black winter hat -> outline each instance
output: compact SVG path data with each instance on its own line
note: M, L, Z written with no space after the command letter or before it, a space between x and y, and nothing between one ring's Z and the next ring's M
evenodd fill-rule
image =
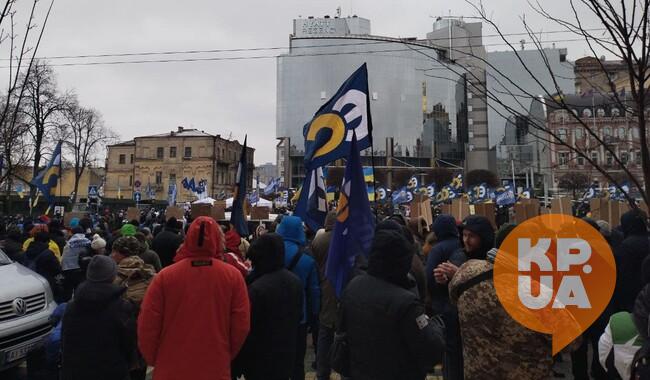
M267 233L262 235L253 241L250 246L247 255L252 262L255 274L262 274L269 273L284 267L284 256L285 258L284 242L281 236L276 233Z
M413 258L413 245L407 241L402 231L395 229L379 229L375 233L369 258L368 273L373 276L380 278L406 288L411 287L407 276L411 267Z
M470 231L478 235L481 239L481 247L479 251L468 253L470 259L485 259L488 251L494 246L495 240L495 234L491 223L486 217L479 215L471 215L464 219L461 225L461 229Z
M110 257L102 255L95 255L91 260L88 266L86 273L86 277L88 281L98 283L111 283L115 279L117 272L117 267L114 261Z

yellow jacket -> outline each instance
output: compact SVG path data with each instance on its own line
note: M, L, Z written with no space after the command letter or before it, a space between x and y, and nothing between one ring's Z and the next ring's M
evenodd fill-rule
M48 248L52 251L59 261L60 263L61 259L61 254L60 250L58 246L53 240L49 240L48 244ZM25 252L29 246L34 240L34 238L30 236L23 244L22 248L23 252Z

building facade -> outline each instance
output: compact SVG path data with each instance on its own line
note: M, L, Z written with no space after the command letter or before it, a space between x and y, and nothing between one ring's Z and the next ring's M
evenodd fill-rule
M303 126L310 121L314 114L335 92L348 76L365 62L368 68L370 105L373 123L373 150L376 168L408 167L419 170L441 165L463 166L465 161L465 150L468 143L468 99L464 68L446 60L446 53L430 44L427 40L412 38L395 38L372 35L369 20L358 17L326 18L310 18L294 20L294 29L290 39L290 53L279 56L277 62L277 101L276 124L278 173L288 187L300 187L304 178L304 149ZM370 163L370 149L361 154L365 165ZM443 138L435 141L436 136Z
M104 191L107 198L133 199L135 192L140 192L142 201L150 199L160 201L168 199L168 193L171 183L177 186L177 202L191 201L196 199L195 195L189 190L183 188L181 181L185 178L190 179L194 178L196 184L203 179L207 182L206 190L209 196L229 195L233 191L242 146L238 141L225 139L218 135L212 135L203 131L180 127L175 131L163 134L137 137L130 141L109 146L106 162L106 180ZM254 154L254 149L249 147L247 156L249 169L248 187L252 186Z
M254 176L256 179L259 175L259 179L261 183L268 184L270 180L278 177L278 169L276 165L272 163L269 162L264 164L255 167Z
M105 174L105 168L87 167L82 174L79 180L77 195L77 201L81 201L86 199L88 195L89 186L94 186L99 190L102 186ZM64 198L69 198L74 191L75 171L73 167L64 162L58 184L53 194L55 197ZM28 197L30 192L30 188L28 184L18 179L11 180L11 193L16 195L22 192L22 195ZM21 167L16 170L16 174L25 179L31 179L32 175L32 167ZM10 184L5 181L4 186Z
M565 101L586 126L579 122L565 110L550 110L547 123L549 130L572 146L583 152L601 167L618 180L623 180L627 177L621 168L623 164L636 178L643 181L639 140L639 130L635 119L611 101L608 96L595 95L589 96L572 95L566 97ZM552 181L555 188L559 187L560 178L565 174L579 172L587 175L590 181L598 181L599 184L604 185L610 182L586 160L562 144L553 142L550 157L552 172ZM606 144L599 144L591 134L592 130ZM609 147L621 161L622 165L616 162L613 155L604 147Z

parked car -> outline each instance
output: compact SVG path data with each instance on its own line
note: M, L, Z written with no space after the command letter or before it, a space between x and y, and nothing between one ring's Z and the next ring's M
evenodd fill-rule
M57 306L48 283L43 277L23 266L10 260L4 252L0 250L0 371L17 365L26 357L28 353L42 346L53 328L48 318Z

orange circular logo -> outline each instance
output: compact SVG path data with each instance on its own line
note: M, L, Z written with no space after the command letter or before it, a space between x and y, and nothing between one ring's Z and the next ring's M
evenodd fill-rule
M503 242L495 259L494 272L494 284L500 301L508 313L517 321L532 330L553 335L553 354L559 352L587 329L606 307L613 293L616 279L616 266L610 246L600 233L589 224L573 216L552 214L539 216L528 220L516 227Z

